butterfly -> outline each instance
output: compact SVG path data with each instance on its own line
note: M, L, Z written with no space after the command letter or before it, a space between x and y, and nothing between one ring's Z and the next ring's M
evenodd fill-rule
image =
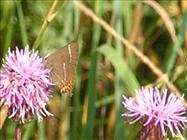
M76 67L78 60L78 44L74 42L69 44L68 44L62 48L59 49L50 55L46 58L46 66L51 69L50 78L53 83L60 89L61 93L71 93L72 91L75 80L75 73Z

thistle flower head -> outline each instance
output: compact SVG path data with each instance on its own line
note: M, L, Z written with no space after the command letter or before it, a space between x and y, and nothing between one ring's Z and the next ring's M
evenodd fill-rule
M185 115L185 108L182 102L183 102L183 97L179 99L174 95L176 94L170 93L166 89L160 90L156 88L143 88L142 86L142 88L136 91L136 93L135 98L130 97L130 98L123 96L124 99L122 103L123 103L124 107L128 110L127 112L122 114L122 116L126 116L132 118L133 120L129 123L131 124L138 121L138 120L143 119L145 127L151 123L161 129L163 136L167 135L166 134L166 128L170 128L169 129L174 137L175 133L176 130L180 135L180 132L182 128L183 130L186 126L187 118Z
M30 52L27 45L26 48L19 51L17 47L15 51L8 51L8 54L3 61L2 69L0 71L0 105L7 105L9 109L9 118L15 118L23 123L32 116L36 115L38 120L41 121L44 116L48 116L53 115L47 111L46 106L49 100L50 94L50 89L52 85L49 79L49 74L50 70L45 67L44 62L44 58L38 56L38 51L34 52L34 51Z

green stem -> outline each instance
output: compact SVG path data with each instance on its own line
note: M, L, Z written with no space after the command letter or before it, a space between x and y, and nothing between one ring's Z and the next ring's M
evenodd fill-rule
M44 33L48 25L54 18L56 14L56 9L58 1L59 0L54 0L50 9L47 16L46 17L44 21L38 36L34 43L33 47L31 48L36 49L37 49L42 39Z

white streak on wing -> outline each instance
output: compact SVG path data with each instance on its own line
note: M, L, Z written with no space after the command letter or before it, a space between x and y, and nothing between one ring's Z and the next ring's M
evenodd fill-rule
M63 84L65 80L66 81L67 76L66 78L67 74L66 76L66 67L65 63L63 63L63 67L64 75L64 79L62 79Z
M72 60L72 56L71 49L70 45L71 47L70 43L68 46L69 58L70 56L69 60L70 59L69 61L71 64Z

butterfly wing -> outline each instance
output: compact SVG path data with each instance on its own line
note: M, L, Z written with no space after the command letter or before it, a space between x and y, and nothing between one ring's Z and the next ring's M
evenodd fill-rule
M53 83L57 85L61 90L63 92L71 92L73 84L74 84L75 72L76 67L78 58L78 44L76 43L71 43L53 53L47 57L46 62L46 66L51 69L50 77Z

